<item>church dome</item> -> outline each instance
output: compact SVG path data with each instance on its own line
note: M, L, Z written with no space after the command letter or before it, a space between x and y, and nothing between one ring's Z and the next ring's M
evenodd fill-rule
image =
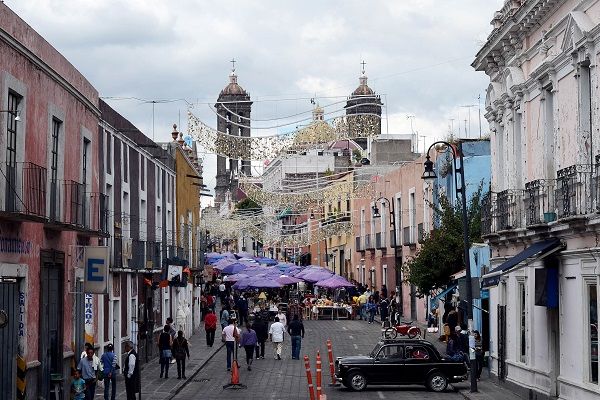
M367 84L367 77L363 72L363 75L359 78L360 84L352 93L352 96L365 96L374 95L375 93Z
M228 85L221 91L220 95L247 95L247 93L237 82L237 75L232 71L229 76L230 81Z

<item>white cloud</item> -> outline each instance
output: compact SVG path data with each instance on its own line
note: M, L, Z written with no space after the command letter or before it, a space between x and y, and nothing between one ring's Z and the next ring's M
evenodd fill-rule
M321 96L341 96L334 99L319 99L322 105L341 100L357 87L361 60L366 60L370 86L381 95L386 107L390 133L407 133L411 130L405 115L415 115L416 130L428 137L443 136L448 130L449 118L455 118L455 132L466 111L460 105L477 104L477 95L484 94L488 78L469 67L481 41L490 31L489 22L494 12L503 5L504 0L458 0L453 2L434 0L365 0L297 1L261 0L226 2L215 0L181 0L176 2L164 0L4 0L6 4L58 49L84 74L103 96L128 96L146 99L185 99L196 103L195 112L208 123L215 125L215 115L208 109L226 84L232 56L238 60L237 69L240 84L250 93L254 101L252 116L261 119L274 119L311 109L309 99L316 93ZM154 121L151 104L132 100L109 100L111 105L150 136L154 125L156 140L169 140L172 123L178 123L181 113L184 127L187 104L183 101L155 105ZM214 185L215 156L206 155L204 170L206 185ZM471 109L471 133L479 131Z

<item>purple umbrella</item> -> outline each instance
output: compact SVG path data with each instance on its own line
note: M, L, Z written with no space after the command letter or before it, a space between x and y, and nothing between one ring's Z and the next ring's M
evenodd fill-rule
M286 285L297 284L295 283L302 282L302 280L301 279L285 275L282 275L276 279L276 281L285 286Z
M313 283L316 282L330 278L333 274L331 272L327 271L313 271L298 277L305 281Z
M242 273L238 273L236 274L230 275L226 277L228 282L236 282L249 277L249 275Z
M343 277L338 275L335 275L331 277L320 281L319 281L314 285L327 288L333 288L331 289L346 287L354 287L355 285L348 281Z
M244 251L236 253L235 252L235 256L239 258L251 258L254 256L251 253Z
M247 265L239 263L234 263L225 267L222 271L223 274L237 274L247 269L248 267Z
M254 279L249 280L247 288L281 288L283 285L276 281L276 280L265 277L257 277Z
M223 256L227 258L232 259L235 261L236 259L235 255L231 252L226 252L221 254L223 255Z
M248 286L251 282L252 278L247 278L240 280L233 285L232 288L238 290L243 290L248 288Z
M221 271L226 267L230 265L235 263L235 261L228 259L222 259L213 264L213 266L214 268L219 270Z
M331 272L327 269L319 266L309 266L305 268L305 269L298 273L294 275L295 277L302 278L302 280L305 275L312 273L317 272L326 272L330 274L331 276Z

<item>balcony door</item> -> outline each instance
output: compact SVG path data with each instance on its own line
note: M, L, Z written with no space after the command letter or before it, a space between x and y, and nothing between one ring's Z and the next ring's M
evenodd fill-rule
M14 92L9 92L8 97L7 112L6 165L5 210L9 212L17 212L17 196L18 180L17 167L18 121L16 120L18 108L22 98Z

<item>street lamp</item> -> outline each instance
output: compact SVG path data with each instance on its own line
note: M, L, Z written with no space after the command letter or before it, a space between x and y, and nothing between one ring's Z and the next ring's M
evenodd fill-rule
M20 121L21 120L20 115L20 111L16 110L0 110L0 112L8 113L13 115L15 116L14 120L16 121Z
M425 181L433 181L437 177L434 169L434 165L430 158L429 153L434 146L441 143L451 150L453 158L455 172L454 176L457 199L461 202L463 230L464 254L465 271L467 283L467 304L468 326L471 331L473 327L473 298L471 280L470 260L469 253L469 225L466 204L466 191L464 171L464 163L462 147L462 142L459 141L457 147L445 141L438 141L430 145L427 151L426 161L424 163L424 171L422 177ZM472 372L476 370L476 361L470 357L471 369L470 385L471 392L477 392L477 376ZM460 189L458 186L457 175L460 175ZM459 160L459 165L456 164Z
M390 225L392 229L394 241L394 265L396 273L399 271L398 260L398 236L396 230L395 218L394 203L389 201L387 198L382 196L376 200L374 205L372 207L372 218L380 218L381 215L377 206L377 202L387 202L388 206L390 210ZM396 282L398 288L399 302L399 310L400 316L403 316L403 284L400 278L400 282Z

